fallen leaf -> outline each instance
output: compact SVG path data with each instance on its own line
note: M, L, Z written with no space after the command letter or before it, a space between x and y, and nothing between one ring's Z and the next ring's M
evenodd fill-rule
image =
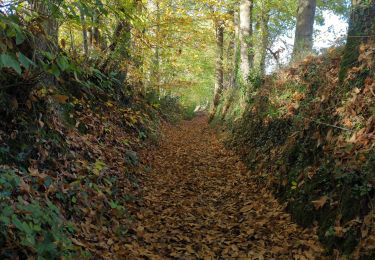
M323 207L326 203L328 199L327 195L320 198L320 199L313 201L312 202L316 210L318 210Z
M64 104L66 103L69 98L68 96L62 95L53 95L52 98L59 103Z

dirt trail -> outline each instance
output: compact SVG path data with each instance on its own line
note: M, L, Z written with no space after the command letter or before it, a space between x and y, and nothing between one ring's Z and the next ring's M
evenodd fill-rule
M208 125L205 117L199 117L193 120L165 129L162 144L152 156L152 170L144 184L144 196L143 208L139 214L132 243L126 246L129 259L167 259L171 258L184 259L305 259L322 258L322 249L313 230L304 230L292 222L284 209L262 184L252 176L234 153L224 148Z

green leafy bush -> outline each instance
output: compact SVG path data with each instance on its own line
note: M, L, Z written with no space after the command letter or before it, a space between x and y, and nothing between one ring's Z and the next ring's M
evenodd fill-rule
M48 200L44 203L32 199L27 201L24 197L19 195L16 200L11 199L17 194L20 194L21 190L27 189L27 185L14 171L1 169L0 172L0 184L1 188L0 199L0 248L1 246L0 254L1 258L26 257L35 255L40 259L53 259L63 257L70 257L74 255L74 251L78 248L74 248L68 236L74 231L74 227L63 219L58 207ZM18 256L14 256L15 252L17 252Z

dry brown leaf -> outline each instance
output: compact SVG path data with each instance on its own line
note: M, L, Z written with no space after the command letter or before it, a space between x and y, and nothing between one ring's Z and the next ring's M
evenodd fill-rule
M64 104L68 101L69 97L64 95L53 95L52 98L59 103Z
M324 208L324 206L328 200L328 197L326 196L321 197L320 199L313 201L312 202L316 210L318 210L322 208L323 206Z
M243 213L250 211L253 209L253 205L248 205L244 206L243 208L241 208L240 212Z

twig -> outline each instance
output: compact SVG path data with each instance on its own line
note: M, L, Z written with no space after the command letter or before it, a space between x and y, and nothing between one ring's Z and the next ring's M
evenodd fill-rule
M368 38L375 37L375 35L370 35L360 36L356 36L352 35L354 36L349 35L346 37L353 38Z
M309 120L318 124L319 124L331 127L345 131L353 132L354 130L347 128L339 126L326 123L314 120L315 119L308 118L298 115L295 116L298 117Z
M375 97L375 94L373 88L370 88L370 90L373 96Z

